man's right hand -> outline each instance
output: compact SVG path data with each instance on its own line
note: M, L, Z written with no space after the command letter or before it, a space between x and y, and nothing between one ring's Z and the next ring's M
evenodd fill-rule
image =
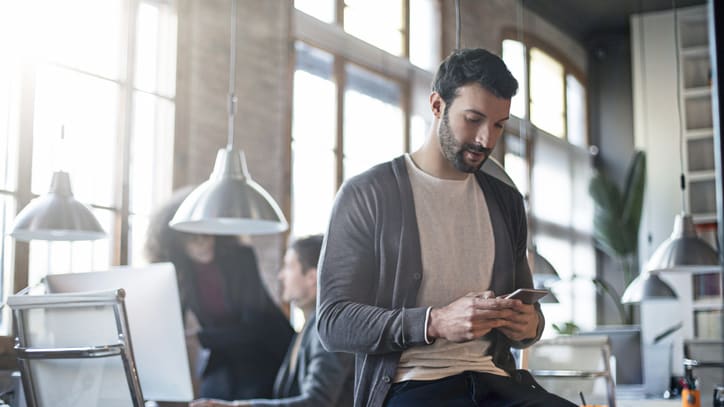
M486 291L481 293L470 293L445 306L438 308L432 308L428 322L427 333L429 338L442 338L454 342L467 342L482 337L495 328L505 325L507 320L516 313L512 308L521 302L519 300L496 298L492 291Z

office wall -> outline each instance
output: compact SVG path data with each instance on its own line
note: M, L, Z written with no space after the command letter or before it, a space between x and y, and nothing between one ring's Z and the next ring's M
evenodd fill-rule
M634 152L633 125L633 106L630 35L626 33L601 33L593 36L587 43L590 63L588 80L589 98L589 128L591 144L599 147L599 154L596 160L597 167L608 174L621 189L625 181L627 168ZM613 285L617 292L622 293L624 289L624 279L619 267L604 253L598 252L598 267L600 276L606 281ZM598 324L620 324L617 310L611 299L606 296L598 298Z

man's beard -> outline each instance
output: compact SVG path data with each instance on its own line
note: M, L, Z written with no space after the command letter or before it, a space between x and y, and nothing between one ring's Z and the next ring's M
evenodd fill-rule
M448 161L459 171L467 173L473 173L479 170L491 153L491 149L484 147L480 144L460 143L456 140L449 124L449 118L447 108L443 114L442 120L439 129L438 136L443 154ZM483 153L484 157L478 166L474 166L466 164L464 154L467 150L476 153Z

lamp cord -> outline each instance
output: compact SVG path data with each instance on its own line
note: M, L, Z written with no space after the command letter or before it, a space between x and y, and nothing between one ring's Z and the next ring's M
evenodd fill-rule
M684 170L684 149L683 128L682 123L684 119L682 116L681 95L681 84L680 61L680 45L678 19L678 11L676 7L676 0L672 0L673 15L674 19L674 24L676 68L676 82L678 123L679 143L680 184L681 196L681 207L683 213L688 213L687 209L685 196L686 180Z
M461 44L461 20L460 1L462 0L455 0L455 5L456 27L456 36L455 49L459 51Z
M647 103L646 99L647 95L646 66L645 43L645 20L643 4L643 0L639 0L637 5L639 14L640 48L641 81L642 87L642 96L643 130L643 147L644 151L648 152L648 111L646 107ZM652 240L651 229L651 200L648 193L648 188L646 188L644 192L647 196L645 199L647 210L646 222L647 224L647 242L650 246Z
M237 22L236 18L237 12L237 0L231 0L230 40L229 82L228 120L228 130L227 149L233 149L234 135L234 118L236 110L237 100L235 93L235 76L236 54L236 30Z

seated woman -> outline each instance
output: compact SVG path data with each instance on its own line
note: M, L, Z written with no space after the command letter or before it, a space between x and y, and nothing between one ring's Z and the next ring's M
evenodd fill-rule
M237 237L188 234L171 229L168 224L183 200L190 192L190 187L175 193L173 197L154 214L150 223L145 249L149 262L171 261L176 268L182 305L185 313L191 312L201 325L197 335L200 344L209 351L208 358L200 370L201 375L200 396L228 400L258 397L271 397L276 370L281 363L293 333L287 319L269 295L260 277L255 254L252 248L241 244Z
M326 407L341 407L352 406L353 378L353 354L327 352L320 343L315 323L315 311L317 287L317 265L323 237L318 235L297 240L288 249L284 259L284 265L279 274L283 287L283 299L293 303L304 311L305 325L290 346L284 362L279 370L274 387L273 399L238 400L233 402L209 399L197 400L191 403L191 407L265 406Z

